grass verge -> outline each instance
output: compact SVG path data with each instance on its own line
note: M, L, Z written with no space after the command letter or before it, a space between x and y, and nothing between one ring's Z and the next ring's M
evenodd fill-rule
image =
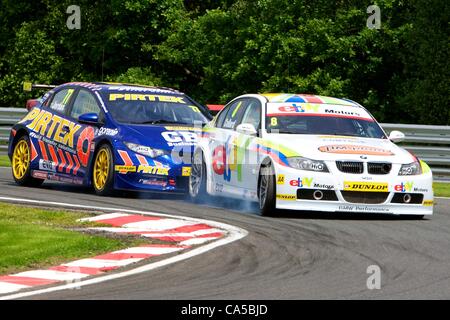
M435 196L444 197L450 197L450 183L435 183L433 184L434 194Z
M90 222L78 222L77 219L88 217L86 213L41 209L8 204L0 203L0 274L8 274L25 270L49 267L73 260L92 256L149 242L147 240L127 237L121 238L109 237L75 231L70 229L81 228L100 225Z
M11 165L10 161L7 155L0 155L0 167L10 167Z

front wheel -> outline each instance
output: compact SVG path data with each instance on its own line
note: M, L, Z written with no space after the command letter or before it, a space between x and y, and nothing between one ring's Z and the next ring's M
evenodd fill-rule
M194 203L198 203L202 202L206 199L207 195L206 186L207 181L206 172L206 166L204 161L202 152L195 153L192 165L191 174L189 178L189 194L191 199Z
M113 193L114 178L113 165L113 157L111 149L107 143L101 146L96 154L93 166L92 179L92 183L95 191L97 195L104 196L109 195Z
M258 193L259 206L260 214L263 216L273 216L276 208L276 195L275 176L271 164L267 165L262 167L259 174Z
M17 142L14 146L12 160L12 173L16 184L23 186L38 186L42 184L44 180L40 179L33 178L31 174L31 150L30 145L31 143L28 136L24 134Z

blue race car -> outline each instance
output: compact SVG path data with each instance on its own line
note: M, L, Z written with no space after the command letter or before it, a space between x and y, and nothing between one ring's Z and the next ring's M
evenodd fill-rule
M129 190L185 192L191 169L190 160L193 146L197 143L197 133L212 118L207 109L183 93L173 89L135 85L100 83L81 83L77 82L60 85L47 92L41 99L35 101L28 114L13 127L10 134L8 154L11 160L14 180L18 185L39 186L45 179L92 186L98 195L107 195L118 189Z

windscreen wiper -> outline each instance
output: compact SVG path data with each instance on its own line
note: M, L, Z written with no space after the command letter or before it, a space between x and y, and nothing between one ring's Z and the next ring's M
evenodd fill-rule
M141 122L138 123L140 124L188 124L188 123L176 121L166 120L162 119L158 119L156 120L152 120Z

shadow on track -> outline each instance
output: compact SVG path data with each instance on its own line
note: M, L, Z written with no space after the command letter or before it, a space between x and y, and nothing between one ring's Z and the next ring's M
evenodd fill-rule
M422 220L422 217L411 215L402 215L400 216L387 214L365 213L342 212L338 213L326 212L304 211L276 210L272 217L261 217L267 219L283 219L328 220L365 220L369 221L373 220L386 221ZM259 216L258 204L254 202L240 200L221 197L213 197L207 196L200 202L202 206L222 209L234 211L242 214ZM112 197L117 198L131 199L154 200L183 201L191 204L188 194L160 192L142 192L118 190ZM89 187L66 184L55 182L46 182L39 188L50 190L55 190L83 194L95 194L93 190ZM425 218L423 220L426 221L429 219ZM106 199L109 197L102 197Z

